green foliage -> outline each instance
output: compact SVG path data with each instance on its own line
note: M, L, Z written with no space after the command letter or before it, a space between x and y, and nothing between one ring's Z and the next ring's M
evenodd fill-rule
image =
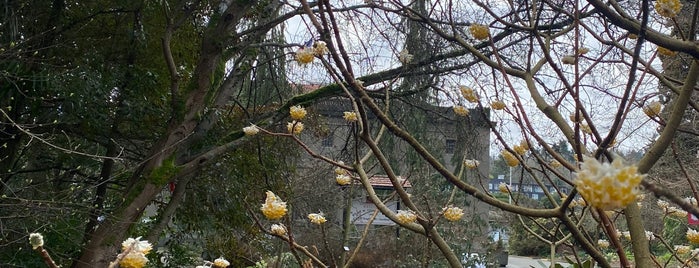
M586 260L581 263L579 263L567 257L564 257L569 264L572 265L569 267L576 268L592 268L594 267L594 263L592 259L590 259ZM561 263L556 263L555 266L557 268L563 268L563 265L559 264Z
M550 249L549 245L541 241L527 231L517 219L516 219L514 215L510 222L509 241L509 246L510 254L524 256L546 256L550 253ZM530 224L529 227L536 231L542 231L539 227Z

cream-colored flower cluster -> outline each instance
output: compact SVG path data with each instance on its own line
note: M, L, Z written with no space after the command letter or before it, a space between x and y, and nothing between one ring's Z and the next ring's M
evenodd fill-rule
M303 131L304 127L304 124L301 122L295 120L291 122L288 122L287 125L287 131L290 133L298 135L299 134Z
M299 65L304 66L312 62L315 58L313 49L311 48L303 47L298 49L295 53L295 59Z
M313 45L313 54L316 56L321 56L329 52L329 50L327 46L327 43L323 41L315 41Z
M261 210L264 216L268 219L272 220L276 220L281 218L285 216L287 212L287 206L286 202L284 202L276 195L271 191L267 191L266 196L265 203L261 205Z
M486 40L489 38L490 34L488 26L480 24L474 23L469 26L469 30L471 34L475 39L482 40Z
M661 46L658 46L657 49L658 54L669 57L673 57L673 56L677 55L677 52Z
M662 210L665 215L671 216L679 218L683 218L687 216L687 212L679 208L670 205L669 202L662 200L658 199L657 204Z
M509 193L510 191L508 185L503 182L501 182L498 186L499 191L503 193Z
M29 237L30 246L31 245L33 250L35 250L40 247L43 247L44 243L43 236L39 233L31 233Z
M658 14L664 17L671 18L673 18L677 16L677 15L680 11L682 7L682 3L678 0L657 0L655 4L655 7Z
M211 267L220 268L225 268L229 266L230 266L230 262L225 259L226 258L220 257L213 261L213 266Z
M307 215L308 218L312 223L317 224L319 225L324 223L327 221L325 217L320 213L312 213Z
M692 249L690 246L686 245L675 245L674 247L674 251L678 254L682 255L690 253Z
M249 136L253 136L259 133L260 130L259 129L257 126L251 124L250 126L242 128L245 135Z
M466 159L468 160L464 160L464 166L470 169L476 169L480 164L481 163L477 160L473 159Z
M335 179L337 184L343 186L348 185L351 183L352 179L351 175L349 171L341 167L336 167L334 171L336 176ZM344 162L340 161L339 164L344 164Z
M141 236L136 238L129 238L122 242L122 254L127 254L122 256L119 262L119 267L128 268L141 268L145 266L148 261L146 255L152 250L152 246L149 242L144 240L140 240Z
M688 241L694 244L699 244L699 232L693 229L688 229L686 233L686 237Z
M349 175L345 174L337 174L335 179L337 184L343 186L349 185L350 184L352 179Z
M582 164L580 171L576 173L576 178L574 182L581 195L592 206L605 210L611 210L623 208L635 200L639 193L638 187L644 175L638 174L636 165L625 166L620 158L615 159L612 163L601 163L592 157L587 157Z
M556 168L562 167L562 165L559 161L554 159L554 161L553 159L550 163L551 167Z
M404 48L404 49L399 52L398 57L399 61L404 64L408 64L413 60L414 56L414 55L409 53L407 49Z
M518 165L519 165L519 160L515 155L510 152L506 150L502 150L501 154L506 163L509 167L514 167Z
M490 103L490 107L494 110L503 110L506 106L506 105L503 101L499 100L496 99Z
M396 214L397 219L399 223L406 224L411 223L416 221L417 217L417 216L413 211L409 210L398 210Z
M326 43L323 41L315 41L311 47L304 46L300 48L296 51L294 56L296 61L299 65L304 66L312 62L316 56L320 57L329 52L329 50Z
M469 115L469 111L468 109L464 107L459 105L454 105L453 108L454 113L460 116L464 116L465 117Z
M471 88L464 86L460 86L459 89L463 97L468 101L472 103L474 103L478 102L479 98L475 91Z
M294 120L301 120L305 118L307 114L307 113L306 109L298 105L297 105L290 107L290 117Z
M599 239L597 243L599 248L603 249L607 249L610 245L610 242L607 240L603 239Z
M282 224L281 223L277 224L272 224L270 228L272 234L274 234L280 236L286 235L287 231L286 227Z
M448 206L443 209L443 214L445 219L452 222L460 220L463 217L464 213L462 208L452 206Z
M298 105L290 107L290 108L289 112L290 116L293 120L292 122L288 122L287 125L287 130L289 133L298 135L302 132L304 128L304 124L299 121L306 117L307 113L306 109Z
M654 101L643 107L643 111L647 116L651 117L655 117L659 116L661 111L662 107L661 103L658 101Z
M349 122L354 122L358 121L358 117L356 113L352 111L345 111L343 117L344 119Z
M592 132L592 130L589 125L588 125L584 123L583 123L581 124L580 125L580 130L585 133L587 134L591 134Z
M528 143L526 140L522 140L520 143L520 144L513 146L513 150L518 154L521 155L525 155L527 151L529 151L530 148Z

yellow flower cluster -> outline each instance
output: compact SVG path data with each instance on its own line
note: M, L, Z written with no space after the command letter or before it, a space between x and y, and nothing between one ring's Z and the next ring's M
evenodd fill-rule
M688 229L686 233L686 236L689 242L696 244L699 244L699 232L693 229Z
M597 243L599 248L605 249L609 247L610 246L610 242L607 240L603 239L599 239Z
M124 268L141 268L145 266L148 260L145 256L146 255L138 253L134 254L130 253L123 258L119 261L119 267Z
M444 218L452 222L460 220L463 217L464 213L462 208L450 206L444 208L443 211Z
M409 63L413 60L414 56L408 52L408 50L404 48L405 49L401 50L398 56L399 61L404 64L408 64Z
M519 165L519 161L515 155L510 152L506 150L502 150L501 154L506 163L509 167L514 167L518 165Z
M299 65L304 66L310 63L314 60L314 50L311 48L307 48L303 47L296 51L295 55L295 59Z
M396 214L397 220L398 218L399 223L406 224L411 223L416 221L417 217L417 216L413 211L409 210L398 210Z
M488 26L487 26L480 24L474 23L469 26L469 30L471 34L475 39L482 40L486 40L488 39L490 34Z
M342 186L349 185L351 182L351 178L349 175L345 174L338 174L337 176L336 174L336 179L335 179L337 184Z
M312 223L317 224L319 225L324 223L327 221L325 217L321 214L317 213L310 213L312 214L308 214L308 218Z
M673 51L664 47L660 46L658 46L657 49L658 53L664 56L671 57L675 56L678 53L675 51Z
M221 257L214 260L213 265L212 267L219 268L225 268L229 266L230 266L230 264L225 258Z
M498 186L499 191L503 193L509 193L510 190L509 189L508 185L503 182L501 182Z
M582 120L582 114L581 114L577 117L576 118L575 113L571 113L569 116L570 120L575 123L578 123L582 121L581 118Z
M287 124L287 128L288 132L294 134L298 135L299 134L303 131L304 127L304 124L301 122L296 121L294 120L295 121L290 122Z
M468 160L464 160L464 166L470 169L474 169L478 167L480 163L478 160L472 159L466 159Z
M691 247L687 245L675 245L674 248L675 252L678 254L682 255L690 253L691 249Z
M287 233L287 229L286 228L283 224L279 223L280 224L272 224L271 227L271 232L276 235L281 236L285 235Z
M453 105L453 109L454 113L460 116L468 116L469 112L469 110L462 106L458 105L454 106Z
M327 47L327 44L323 41L316 41L313 45L313 54L316 56L321 56L325 54L329 51Z
M683 218L687 217L687 212L683 210L673 206L666 208L665 212L667 215L679 218Z
M468 87L464 86L460 86L459 89L463 97L470 102L474 103L478 102L479 99L477 95L474 90Z
M141 268L145 266L148 261L146 255L152 250L152 246L149 242L144 240L140 240L141 236L136 238L129 238L122 242L122 254L127 253L119 262L119 267L130 268Z
M245 127L243 129L243 133L244 131L245 135L251 136L255 135L259 133L259 129L258 127L254 125L249 125L251 126Z
M343 118L347 121L350 122L354 122L358 121L358 117L356 113L354 112L344 112Z
M578 198L578 199L571 200L570 207L585 207L587 206L587 202L583 199L582 198Z
M348 174L349 172L345 169L341 167L336 167L334 170L335 174L338 175ZM341 161L337 163L342 164L344 165L344 162L342 161Z
M593 206L605 210L612 210L626 207L629 203L633 202L639 194L638 186L644 176L637 173L637 167L633 165L625 166L620 158L615 159L612 163L601 163L592 157L587 157L583 162L580 171L576 173L576 178L574 182L582 197Z
M493 100L495 101L491 102L490 107L494 110L503 110L506 106L506 105L503 101L499 100Z
M658 101L654 101L643 107L643 111L646 115L650 117L654 117L659 116L661 111L662 107L661 103Z
M585 133L587 134L591 134L592 132L592 131L589 125L585 124L580 124L580 130Z
M136 238L128 238L124 241L122 243L122 251L127 251L130 247L132 252L133 251L140 252L142 253L147 254L152 250L152 246L148 241L144 240L140 240L141 236Z
M553 159L550 163L551 167L556 168L558 168L562 166L562 165L559 161L554 159L554 161Z
M44 243L43 236L39 233L31 233L29 237L29 240L30 244L34 250L35 250L40 247L43 247Z
M284 202L277 196L271 191L266 191L266 197L265 202L266 203L262 204L261 210L264 216L268 219L272 220L276 220L281 218L285 216L287 212L287 207L286 202Z
M298 105L290 107L290 117L294 120L300 120L304 119L307 114L307 113L306 109Z
M655 7L658 14L664 17L671 18L673 18L677 16L677 15L680 11L682 7L681 1L677 0L657 0L655 4Z
M515 145L513 148L514 151L520 155L524 155L530 148L529 149L529 145L526 140L522 140L519 145Z
M561 58L561 62L564 64L570 65L574 65L577 61L577 56L572 55L568 55Z

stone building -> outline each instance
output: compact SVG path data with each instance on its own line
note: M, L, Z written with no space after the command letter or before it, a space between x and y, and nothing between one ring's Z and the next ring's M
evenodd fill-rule
M464 159L474 159L481 162L477 170L464 169L462 179L474 185L481 185L488 179L490 134L488 120L489 110L471 109L468 117L456 116L451 108L431 105L421 105L415 109L421 113L402 113L401 107L396 107L389 112L392 119L401 127L411 129L411 133L448 169L457 175ZM350 204L367 201L365 191L360 187L340 187L334 183L334 175L331 165L311 158L299 160L299 173L304 181L317 175L309 184L301 183L295 194L300 207L321 207L338 233L348 230L346 241L335 241L338 248L351 248L364 229L366 221L360 221L353 217ZM332 159L352 163L355 158L364 156L368 150L357 137L356 125L348 122L343 117L344 112L353 110L347 98L332 98L320 101L308 107L309 117L303 121L307 128L299 137L312 152ZM414 200L425 211L430 211L434 214L439 213L453 191L453 187L420 157L404 142L387 131L381 138L379 144L396 174L409 181L411 187L407 190L415 196ZM465 215L463 220L456 223L446 223L442 220L440 226L447 226L443 232L457 253L484 252L488 240L488 206L463 193L459 193L451 204L464 208ZM367 257L374 260L373 267L392 266L396 264L390 254L375 254L379 252L410 251L411 243L405 244L406 239L420 241L422 247L425 239L391 225L384 220L378 220L384 224L375 224L369 227L373 239L368 239L364 248L365 253L374 257ZM365 166L369 175L379 179L387 174L371 159ZM389 202L397 202L396 198L390 199L393 190L385 185L376 185L377 193L383 198L389 198ZM374 136L380 128L378 120L370 114L368 127ZM296 218L303 219L303 211ZM407 254L419 254L418 250Z

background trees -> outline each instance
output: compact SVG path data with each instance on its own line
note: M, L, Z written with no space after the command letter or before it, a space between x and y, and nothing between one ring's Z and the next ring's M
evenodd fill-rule
M21 266L33 266L30 252L19 249L29 232L40 229L56 247L51 249L60 264L81 267L105 266L116 255L120 241L129 236L143 236L164 246L199 240L192 251L203 251L203 257L240 256L240 264L253 264L268 249L252 219L265 190L274 190L284 198L293 197L293 168L299 141L286 134L287 112L292 105L308 106L316 101L339 96L351 102L359 118L344 166L333 157L317 159L349 170L357 181L366 181L370 174L386 174L394 180L403 158L420 167L415 174L434 174L433 183L457 188L456 198L474 198L496 209L566 225L578 246L603 266L610 266L592 238L606 235L624 256L611 226L618 217L593 209L592 216L600 225L576 227L583 216L569 205L579 197L574 192L559 202L561 193L547 191L552 208L543 209L513 205L495 198L477 186L489 179L465 180L459 172L463 158L440 159L428 136L421 133L426 105L461 106L485 112L492 105L489 125L494 135L493 152L509 151L517 156L523 172L546 169L554 175L546 179L573 186L573 181L557 172L549 160L554 159L570 172L579 170L575 160L560 149L570 147L578 160L584 156L612 160L615 152L648 147L638 164L639 172L651 174L642 182L645 190L692 213L698 208L682 198L690 193L673 192L655 179L675 175L677 163L684 178L675 183L685 189L694 184L694 174L685 168L696 161L690 154L667 154L692 147L694 135L692 128L699 47L695 44L696 19L675 23L674 13L698 17L688 2L677 12L672 1L579 1L463 2L433 1L299 2L253 1L126 1L86 4L57 0L50 3L3 2L0 89L0 168L3 214L2 248L3 260ZM401 226L429 240L452 267L461 262L443 235L448 222L396 186L400 200L420 217ZM633 241L634 261L639 268L653 265L639 208L634 204L616 212L622 213ZM313 63L294 64L294 53L321 40L330 50L315 57ZM247 138L240 129L253 123L265 130L264 135ZM459 93L460 86L472 88L479 98L469 101ZM297 91L291 84L304 85L312 83L323 85L313 92ZM643 112L654 100L662 101L662 112ZM404 155L393 155L391 143L402 143ZM321 125L306 121L307 129L322 133ZM515 148L523 140L530 150L520 154ZM379 205L382 213L397 221L395 213ZM654 173L654 164L663 155L662 166ZM374 117L380 125L368 123Z

